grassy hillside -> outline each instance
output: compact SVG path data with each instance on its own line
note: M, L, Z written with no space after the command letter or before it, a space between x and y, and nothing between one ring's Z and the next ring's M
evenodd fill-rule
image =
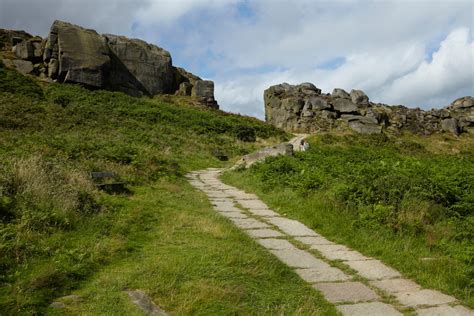
M270 157L265 163L257 164L250 169L225 174L225 179L230 183L258 193L273 209L303 222L333 240L353 247L364 254L382 259L409 277L415 279L424 286L438 289L454 295L472 307L474 303L472 293L474 286L474 137L467 135L457 138L447 135L436 135L424 138L406 135L402 137L321 134L310 139L311 147L308 152L297 153L294 157Z
M238 157L268 143L278 142L286 138L286 134L255 119L197 107L192 99L169 96L153 98L133 98L123 94L104 91L91 91L72 85L45 84L0 66L0 315L59 314L95 315L99 314L140 315L139 310L132 304L123 290L139 288L145 290L163 309L176 314L227 314L274 313L307 314L311 311L321 314L335 314L334 309L292 272L232 225L229 221L216 214L203 194L195 191L182 176L188 171L201 168L224 166ZM113 171L127 184L128 193L109 194L97 190L88 173L93 171ZM81 299L68 302L59 311L48 306L52 301L70 293L80 294ZM217 150L232 160L224 163L215 157Z

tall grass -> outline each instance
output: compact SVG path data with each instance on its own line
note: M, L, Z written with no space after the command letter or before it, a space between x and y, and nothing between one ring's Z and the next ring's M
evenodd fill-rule
M28 249L32 246L30 237L35 235L52 233L55 229L70 230L80 221L82 215L89 214L99 211L101 207L98 202L98 192L85 173L77 170L67 170L57 162L46 161L41 156L35 155L30 157L13 159L3 166L0 178L0 196L2 239L0 245L2 254L0 262L4 263L14 258L15 263L24 262L32 253Z

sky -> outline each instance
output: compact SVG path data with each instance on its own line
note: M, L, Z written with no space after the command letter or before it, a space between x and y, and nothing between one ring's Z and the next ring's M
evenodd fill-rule
M371 101L427 109L444 107L460 96L474 95L474 0L192 0L0 0L0 28L21 29L35 35L46 36L50 26L55 19L63 20L105 33L117 34L146 40L170 51L174 65L182 67L201 77L215 81L215 96L223 110L259 117L264 118L263 91L271 85L287 82L291 84L311 82L328 94L335 88L360 89L366 92Z

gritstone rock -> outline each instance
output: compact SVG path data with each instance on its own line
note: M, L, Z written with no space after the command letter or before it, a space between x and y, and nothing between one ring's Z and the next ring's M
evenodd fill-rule
M204 80L181 68L172 66L172 59L169 52L157 46L138 39L130 39L124 36L110 35L100 35L95 31L65 22L56 20L53 24L46 40L32 36L22 31L13 31L0 29L0 49L13 51L16 57L24 61L13 62L10 58L5 63L24 73L32 73L44 79L46 75L60 83L67 82L81 84L90 88L98 88L124 92L134 96L147 95L151 96L166 93L187 96L193 95L200 104L217 109L218 105L214 97L214 83L208 80ZM317 94L319 90L310 84L306 84L304 91ZM30 61L34 67L30 70Z
M264 93L265 118L268 123L291 132L310 133L320 131L328 131L334 129L351 129L359 133L368 134L377 134L385 130L397 133L404 131L409 131L416 134L425 135L441 132L447 132L457 135L462 132L474 133L474 99L468 96L457 99L449 106L442 109L424 111L418 108L412 109L402 106L391 106L384 104L370 102L368 97L362 90L351 90L350 94L342 89L337 88L333 90L332 94L321 94L321 90L308 83L304 83L300 85L291 85L287 82L267 88Z

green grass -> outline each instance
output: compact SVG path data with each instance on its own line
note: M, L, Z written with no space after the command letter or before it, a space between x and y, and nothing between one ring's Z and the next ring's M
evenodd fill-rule
M170 181L162 180L150 187L135 189L133 199L121 198L123 213L113 215L122 222L122 227L132 230L127 239L134 240L129 255L113 262L89 279L81 283L75 293L83 297L83 301L58 312L76 315L141 315L124 293L125 289L143 289L162 308L176 315L216 315L245 314L260 315L264 314L335 315L335 310L293 272L236 228L226 219L215 213L204 195L195 191L183 180Z
M265 163L257 164L248 170L226 173L224 179L229 183L256 193L275 210L305 223L332 240L351 246L366 255L379 258L426 287L438 289L455 296L470 306L474 305L472 294L474 274L473 266L474 236L474 171L473 138L468 136L458 139L440 135L426 139L409 136L394 138L383 136L339 136L324 134L310 139L312 146L309 152L298 153L293 157L268 158ZM445 146L435 146L442 141Z
M335 309L288 268L227 221L216 214L203 194L196 192L182 176L190 170L229 165L241 156L265 145L282 141L288 137L285 133L255 119L198 107L192 98L165 96L153 98L133 98L121 93L87 90L79 86L42 83L0 67L0 315L66 314L89 315L106 314L125 315L142 313L131 302L122 290L136 288L144 290L163 308L171 314L302 314L336 315ZM109 195L96 189L88 175L92 171L113 171L128 183L129 194ZM72 293L79 294L83 299L79 302L67 302L65 309L57 310L49 307L50 303ZM213 153L217 150L228 156L228 162L218 160Z

